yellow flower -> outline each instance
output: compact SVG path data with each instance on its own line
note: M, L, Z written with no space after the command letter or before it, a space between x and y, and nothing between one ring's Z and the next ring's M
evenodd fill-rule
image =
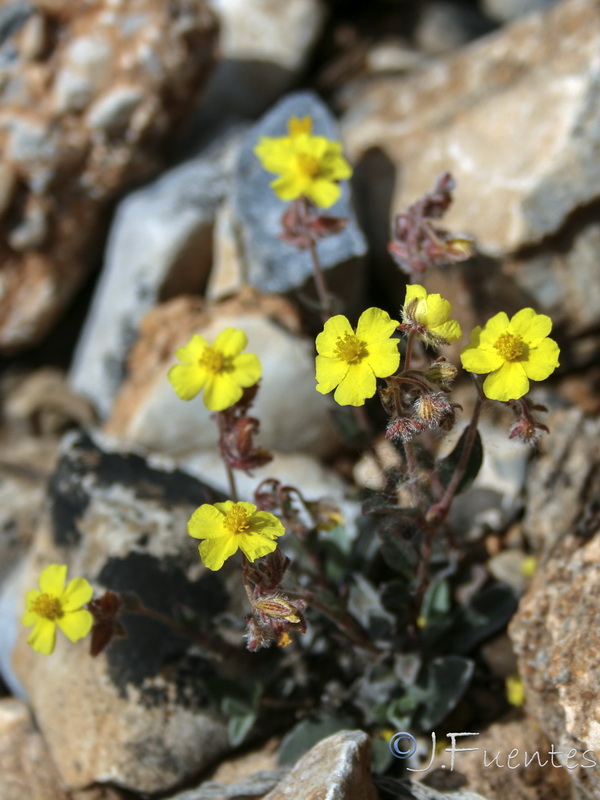
M407 286L404 306L402 310L403 322L403 329L408 332L413 331L418 339L431 346L441 346L457 340L462 336L462 331L458 322L450 318L451 310L451 304L437 293L428 294L423 286L415 284Z
M461 353L462 366L468 371L475 373L490 373L483 384L483 391L488 398L503 401L520 398L530 390L529 380L541 381L548 377L558 366L559 348L555 341L547 337L552 327L552 320L547 316L538 314L531 308L525 308L516 313L510 320L505 312L500 312L490 319L483 328L478 326L471 332L471 343Z
M398 369L400 358L397 341L391 338L399 323L391 319L388 313L378 308L369 308L361 314L355 333L345 315L337 315L326 321L323 331L317 336L316 343L317 352L316 367L317 391L323 394L330 392L335 388L334 400L341 405L362 406L366 398L373 396L376 390L376 378L387 378Z
M524 705L525 701L525 689L521 677L516 674L508 676L505 680L506 696L509 703L514 706L519 707Z
M83 578L73 578L65 588L67 565L50 564L42 572L39 579L40 590L29 590L26 596L26 610L21 623L26 626L35 625L27 641L35 651L47 655L54 651L56 636L57 625L70 641L74 642L84 637L90 632L93 621L92 613L81 607L92 599L93 590L90 584Z
M340 195L339 180L351 178L352 169L343 156L341 145L322 136L312 136L312 121L309 116L302 119L292 118L288 124L288 136L276 138L262 136L254 150L265 170L280 175L270 185L281 200L290 201L303 196L309 199L321 208L328 208L336 202Z
M187 345L178 349L174 355L184 364L175 365L169 370L168 377L179 397L184 400L191 400L204 388L203 400L206 407L212 411L221 411L235 404L242 397L243 389L254 385L261 378L261 366L258 357L253 354L244 354L240 352L247 346L247 336L240 330L228 327L218 335L212 346L200 335L193 335Z
M241 549L250 562L275 550L277 545L275 539L285 533L284 525L271 513L257 510L257 506L251 503L226 501L212 505L205 503L194 512L188 523L188 534L192 537L205 540L199 546L200 557L205 566L212 570L219 570L223 565L224 561Z

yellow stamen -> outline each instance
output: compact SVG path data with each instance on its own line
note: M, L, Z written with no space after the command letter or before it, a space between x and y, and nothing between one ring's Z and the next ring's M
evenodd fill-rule
M199 360L200 366L215 374L219 374L231 370L231 363L232 359L213 347L207 346Z
M521 336L504 331L498 338L494 346L501 357L506 361L512 362L517 360L525 355L527 347Z
M335 352L338 357L349 364L354 364L359 363L362 359L368 355L366 343L353 334L346 333L343 338L338 336L335 349Z
M321 163L317 158L309 154L303 153L299 153L297 156L297 164L298 170L305 178L314 179L319 176L321 169Z
M250 524L248 520L249 515L245 509L238 505L234 505L225 515L224 522L223 524L228 531L234 534L239 534L248 532L250 528Z
M31 603L30 610L42 617L49 620L53 620L61 618L65 615L64 614L60 600L45 593L43 593Z

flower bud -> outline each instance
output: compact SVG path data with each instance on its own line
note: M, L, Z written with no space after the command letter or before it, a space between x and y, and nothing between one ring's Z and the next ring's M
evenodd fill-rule
M415 419L407 417L399 417L390 421L387 427L385 435L387 439L396 440L403 442L408 442L424 430L426 425Z
M445 391L449 391L453 382L456 377L458 370L452 363L447 361L443 358L440 358L431 363L425 374L426 379L437 385Z
M432 393L419 396L414 403L414 407L417 418L427 427L432 429L440 427L448 428L453 425L455 418L455 412L456 404L450 403L445 395L441 393Z

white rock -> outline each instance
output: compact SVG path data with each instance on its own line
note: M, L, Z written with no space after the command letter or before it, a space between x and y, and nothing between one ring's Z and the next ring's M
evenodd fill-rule
M155 182L129 195L118 208L109 238L104 268L75 355L70 375L71 385L93 401L102 416L109 413L113 398L122 378L127 351L135 337L139 320L161 297L169 294L168 285L172 287L171 293L199 292L205 284L212 260L211 244L212 226L216 209L225 194L228 179L227 146L223 150L211 151L168 172Z

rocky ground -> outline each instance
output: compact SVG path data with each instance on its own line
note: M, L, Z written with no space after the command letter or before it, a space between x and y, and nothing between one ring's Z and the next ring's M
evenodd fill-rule
M600 546L599 466L600 244L600 5L594 0L372 0L80 0L5 0L0 6L0 392L0 795L1 800L248 800L390 800L586 799L600 796L600 767L589 766L600 745L598 642ZM285 671L314 695L310 711L338 711L335 680L319 685L322 660L302 661L300 648L263 656L248 654L233 618L245 614L238 571L208 573L183 533L193 508L227 494L227 475L217 455L215 427L200 400L182 404L166 378L175 350L197 331L210 339L229 324L244 329L264 368L255 414L261 421L260 443L274 452L274 461L239 483L245 499L265 476L301 487L307 497L327 496L340 506L351 530L359 529L359 489L378 488L379 465L348 448L327 398L314 391L314 337L321 325L312 310L311 260L278 238L282 206L252 150L259 136L282 135L289 117L311 115L319 132L341 141L355 172L333 212L350 220L342 234L323 241L320 253L329 284L349 317L376 303L396 314L404 299L405 280L387 253L391 217L430 190L438 174L450 170L458 187L444 226L475 238L478 254L467 262L427 273L422 283L449 299L465 330L499 311L531 306L552 317L562 366L535 396L548 407L549 432L535 453L507 441L500 418L485 419L481 435L491 443L475 486L454 508L452 523L482 550L487 572L512 588L519 605L508 626L489 630L477 647L475 686L436 731L477 731L479 752L464 754L452 774L442 752L428 774L384 771L373 732L340 722L286 751L286 734L308 717L290 685L246 738L233 736L226 709L214 704L216 687ZM20 623L24 596L45 564L60 562L106 589L135 592L160 614L178 606L197 608L199 621L217 618L228 631L226 652L187 642L149 617L95 659L63 640L48 659L31 651ZM547 766L482 767L481 753L548 752L551 746L565 755ZM518 671L524 684L525 706L508 708L503 680ZM519 571L525 555L538 560L532 581ZM380 462L397 456L384 440L375 442Z

